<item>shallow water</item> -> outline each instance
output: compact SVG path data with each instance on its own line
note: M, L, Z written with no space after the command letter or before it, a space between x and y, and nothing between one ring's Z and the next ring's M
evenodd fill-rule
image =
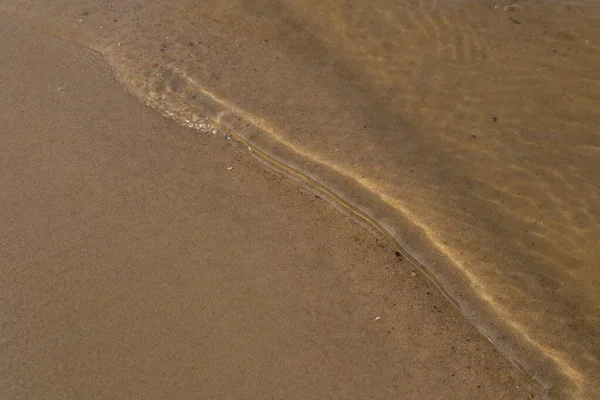
M102 53L114 69L117 78L146 103L200 130L220 130L235 134L258 151L295 169L334 194L385 230L416 262L429 271L470 320L502 350L533 375L552 398L599 398L600 394L594 383L600 381L600 291L600 267L600 67L600 7L590 3L526 1L517 4L489 1L285 1L233 0L202 3L180 0L162 3L146 0L100 4L85 0L74 3L67 1L0 1L0 10L71 41L75 41Z

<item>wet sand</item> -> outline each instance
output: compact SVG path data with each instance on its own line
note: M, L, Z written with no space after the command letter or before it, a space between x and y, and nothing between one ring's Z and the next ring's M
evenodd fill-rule
M116 79L140 100L176 120L206 132L218 127L307 177L352 206L383 231L424 270L433 275L466 317L508 357L520 363L555 399L600 399L600 290L600 173L600 68L600 9L597 2L521 0L517 3L494 0L442 1L400 0L272 0L164 1L142 0L111 2L56 0L0 0L0 12L67 40L98 51L112 68Z
M309 398L533 399L535 395L528 378L502 357L441 293L385 240L332 207L323 197L262 164L235 141L181 127L128 95L98 54L2 19L0 23L0 63L3 73L0 83L0 293L0 397L13 399L138 398Z

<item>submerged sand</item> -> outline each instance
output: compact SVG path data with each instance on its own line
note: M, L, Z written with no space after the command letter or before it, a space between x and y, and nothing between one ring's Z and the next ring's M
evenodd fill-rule
M0 397L13 399L138 398L309 398L530 399L536 397L527 378L498 354L490 342L472 327L438 290L387 242L336 210L320 195L260 164L243 148L219 136L197 133L165 118L127 94L98 54L2 19L0 23L0 63L3 73L0 83L0 255Z
M131 0L115 2L56 0L0 0L0 10L39 29L100 52L113 70L118 81L143 102L184 123L206 131L207 120L316 182L358 210L396 242L397 247L435 277L461 308L461 312L507 356L524 366L554 399L599 399L600 363L600 267L600 133L600 8L595 0L569 1L521 0L517 3L494 0L440 1L402 0L223 0L198 2L191 0Z

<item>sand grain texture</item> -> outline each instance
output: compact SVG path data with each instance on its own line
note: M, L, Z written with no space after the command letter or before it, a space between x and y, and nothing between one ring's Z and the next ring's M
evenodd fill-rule
M4 20L0 21L0 63L3 73L0 83L0 311L0 397L13 399L138 398L313 398L526 399L534 396L530 386L422 275L394 254L395 250L301 186L260 165L248 152L217 136L200 134L180 126L142 105L113 80L110 70L97 54Z

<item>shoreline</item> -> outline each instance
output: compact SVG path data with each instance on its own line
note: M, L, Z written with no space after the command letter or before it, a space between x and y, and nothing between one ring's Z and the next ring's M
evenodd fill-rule
M2 232L2 273L10 319L4 338L3 374L8 374L0 391L15 398L46 394L46 398L110 393L116 397L162 389L186 397L194 393L225 398L250 391L256 396L286 393L286 397L317 398L321 394L387 398L402 393L430 399L442 395L446 398L530 398L531 384L478 333L426 278L394 254L395 249L288 179L262 167L244 153L218 137L194 134L146 108L115 82L102 60L78 47L3 20L2 31L8 35L0 55L10 67L2 100L5 131L3 217L8 223Z
M593 266L600 250L595 246L599 212L596 160L590 149L597 148L598 96L593 84L600 81L594 61L598 59L597 32L590 22L599 9L589 1L576 5L527 2L517 10L503 10L490 1L450 4L379 1L380 8L342 2L318 3L303 0L265 5L257 0L226 0L204 8L188 0L165 3L150 1L99 4L85 0L75 6L66 0L33 3L17 0L0 9L35 28L100 52L116 77L137 98L169 117L203 130L199 115L212 118L271 156L314 179L366 213L445 286L444 290L460 303L462 313L510 359L527 370L553 398L593 398L599 369L596 283L600 278ZM438 34L415 28L432 23ZM570 134L539 134L548 130Z

